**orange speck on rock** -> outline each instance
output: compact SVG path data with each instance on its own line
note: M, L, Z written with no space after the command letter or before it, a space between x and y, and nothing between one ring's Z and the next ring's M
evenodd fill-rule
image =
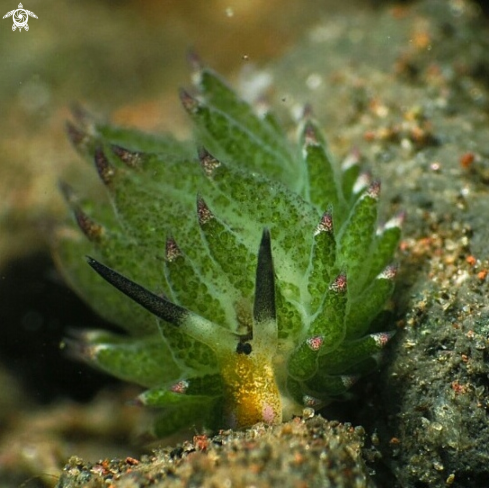
M467 393L468 389L468 385L463 385L457 380L456 380L451 383L451 387L453 391L457 394L463 394Z
M475 157L474 153L470 152L466 152L461 156L459 161L462 168L466 169L470 168L475 159Z
M477 261L475 257L473 255L469 255L466 259L466 261L469 265L473 266L475 265Z
M295 453L294 457L293 462L295 465L301 465L303 464L305 460L304 456L300 453Z
M401 241L399 244L399 248L401 252L405 252L405 251L409 250L410 246L408 242L404 241Z
M482 281L486 279L488 272L488 270L486 269L482 270L477 274L478 279Z
M376 139L376 135L374 131L370 130L366 130L364 134L364 138L367 142L371 142L375 140Z
M408 15L408 11L407 7L400 5L395 5L391 10L391 12L392 16L396 19L400 19L404 18Z
M413 39L413 43L416 48L421 49L425 49L429 47L431 43L431 37L429 33L425 31L419 31L414 34Z
M193 441L197 449L201 451L206 451L208 447L209 443L208 437L205 435L197 435L193 437Z

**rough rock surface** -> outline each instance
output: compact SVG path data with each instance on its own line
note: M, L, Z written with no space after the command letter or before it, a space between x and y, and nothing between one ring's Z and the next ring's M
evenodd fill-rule
M93 464L87 464L75 457L70 459L58 483L58 488L79 487L103 488L109 484L113 487L164 487L197 486L205 488L220 487L320 486L326 488L366 488L371 486L361 455L363 443L363 428L335 422L328 422L319 416L309 416L308 420L297 418L285 424L271 427L259 424L243 432L224 431L213 437L195 435L192 442L188 441L174 448L157 449L152 456L144 456L141 461L130 458L119 461L103 461Z
M488 359L489 343L489 232L486 220L489 209L489 87L488 28L477 7L465 1L432 1L384 10L376 16L360 13L353 18L327 18L310 32L308 41L283 59L270 73L275 92L289 108L309 100L330 133L338 137L331 141L336 154L355 146L383 182L384 195L391 209L406 209L407 219L400 255L402 274L396 294L400 332L382 374L359 386L355 422L361 422L369 433L378 432L383 459L395 485L420 488L437 486L472 487L489 485Z

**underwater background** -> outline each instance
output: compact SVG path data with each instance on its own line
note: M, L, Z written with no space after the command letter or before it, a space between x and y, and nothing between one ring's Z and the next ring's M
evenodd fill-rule
M185 57L191 47L245 95L262 91L279 107L285 120L305 103L311 103L336 157L341 158L355 150L383 183L384 215L403 209L408 213L399 253L400 273L394 298L396 338L382 369L355 386L353 399L322 411L324 418L363 427L355 431L319 423L302 428L328 445L328 432L353 446L358 458L339 461L329 473L316 468L300 472L303 480L313 471L316 480L352 487L353 480L370 474L372 486L483 486L489 483L488 373L489 323L488 284L489 258L487 216L489 205L489 40L484 4L458 0L409 2L292 0L119 2L117 8L109 1L65 2L31 0L23 5L39 17L29 19L29 31L12 31L11 17L0 21L0 381L0 486L17 486L34 476L27 486L54 486L71 455L95 463L104 458L137 458L149 451L141 437L146 414L127 402L139 391L117 383L65 357L58 344L69 329L106 326L64 285L51 260L48 247L50 232L67 214L57 186L59 178L91 181L65 135L65 123L75 102L114 122L152 132L171 132L182 138L189 136L190 126L176 96L176 88L190 85ZM300 470L279 442L249 450L261 467L262 485L277 483L281 471L285 481ZM203 480L223 477L195 462L193 468ZM96 464L84 471L101 476L104 466ZM84 470L81 462L71 461L70 469ZM4 3L2 16L17 5ZM68 486L73 472L68 472L63 482ZM291 433L275 432L278 439Z

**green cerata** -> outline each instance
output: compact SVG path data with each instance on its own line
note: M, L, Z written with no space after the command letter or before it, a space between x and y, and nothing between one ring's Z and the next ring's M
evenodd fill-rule
M397 269L392 260L400 238L401 214L380 225L377 218L380 183L363 171L355 157L337 165L310 110L304 110L298 143L291 143L272 113L259 114L212 71L193 58L195 89L180 92L181 103L195 126L195 138L187 143L167 135L156 136L99 122L81 112L67 128L71 141L98 174L107 195L93 201L83 196L83 189L62 185L63 193L74 215L73 224L60 227L54 245L56 260L67 281L98 313L121 328L121 334L87 329L66 341L73 352L101 370L147 388L138 398L139 403L161 410L155 423L155 435L162 436L195 424L216 428L249 426L260 421L273 424L302 413L304 406L319 408L345 393L358 377L375 368L392 332L379 332L378 319L392 293Z

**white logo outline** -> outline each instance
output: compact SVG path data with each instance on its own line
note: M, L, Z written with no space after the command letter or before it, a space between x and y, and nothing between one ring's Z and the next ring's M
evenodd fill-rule
M37 15L32 12L28 10L24 9L22 3L19 3L18 8L9 12L3 16L3 19L12 16L13 23L12 30L15 31L17 27L20 33L23 27L27 32L29 29L28 22L29 16L38 19Z

